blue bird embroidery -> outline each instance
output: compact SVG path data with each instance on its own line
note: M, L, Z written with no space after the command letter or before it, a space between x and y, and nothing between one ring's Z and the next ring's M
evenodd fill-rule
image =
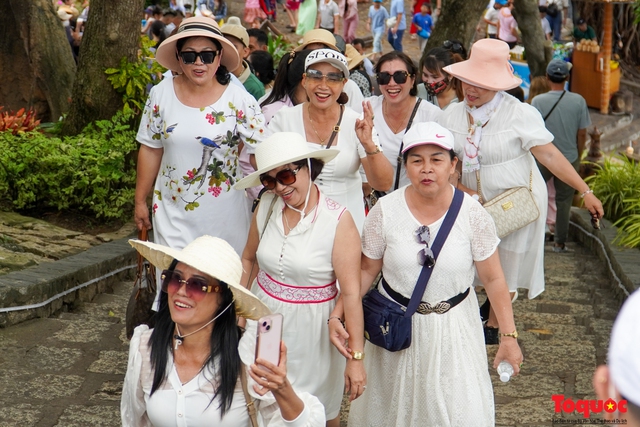
M213 140L205 137L199 136L195 138L198 139L203 146L202 162L197 171L194 175L190 180L191 183L195 182L198 178L200 181L198 188L201 188L205 181L206 174L208 165L211 158L212 154L215 149L220 148L220 144L225 138L221 135L217 135Z

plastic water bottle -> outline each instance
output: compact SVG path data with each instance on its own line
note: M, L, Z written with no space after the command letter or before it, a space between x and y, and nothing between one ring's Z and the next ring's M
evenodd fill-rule
M501 382L508 382L513 374L514 370L511 364L505 360L503 360L499 365L497 369L497 372L500 377Z

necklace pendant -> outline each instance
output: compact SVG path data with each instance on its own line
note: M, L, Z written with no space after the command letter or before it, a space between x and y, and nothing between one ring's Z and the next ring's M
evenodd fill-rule
M176 334L175 336L174 334L175 344L174 351L177 351L178 347L183 344L183 337L180 337L182 336Z

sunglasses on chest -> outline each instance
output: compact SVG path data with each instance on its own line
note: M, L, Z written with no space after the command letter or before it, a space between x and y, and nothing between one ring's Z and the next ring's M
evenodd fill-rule
M381 72L376 75L378 84L381 85L388 85L392 77L394 79L395 83L400 84L404 84L407 80L410 75L407 71L397 71L392 74L385 72Z
M263 186L268 190L274 190L278 182L282 185L293 185L296 181L296 176L300 169L300 166L296 170L284 169L278 172L275 177L266 174L260 175L260 180Z
M214 60L218 53L218 51L203 51L199 52L191 51L183 51L179 53L179 54L184 64L189 65L194 64L199 56L203 64L212 64Z

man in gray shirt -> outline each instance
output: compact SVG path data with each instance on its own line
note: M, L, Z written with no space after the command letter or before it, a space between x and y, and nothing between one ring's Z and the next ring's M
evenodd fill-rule
M547 65L546 76L551 88L550 92L536 96L532 101L532 105L539 110L545 121L546 128L554 135L553 143L574 167L578 171L581 157L585 147L586 139L586 128L591 125L591 121L586 103L583 97L578 94L563 90L569 76L570 64L562 60L554 59ZM567 238L570 215L570 210L575 190L553 175L544 166L538 165L546 181L553 177L556 193L555 199L557 207L554 252L568 252L565 243Z

